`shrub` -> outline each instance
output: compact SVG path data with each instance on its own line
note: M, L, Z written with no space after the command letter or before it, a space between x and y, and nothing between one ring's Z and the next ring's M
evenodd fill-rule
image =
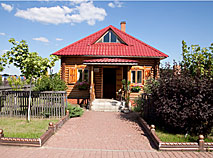
M161 73L161 78L157 81L160 83L156 85L152 85L151 90L152 95L151 99L152 103L152 107L156 114L155 120L163 126L171 131L175 132L184 133L188 133L192 135L197 135L202 134L207 135L211 132L213 125L213 105L212 107L213 99L213 84L212 80L210 76L191 76L191 74L186 71L181 71L180 75L174 75L174 73L169 72L169 68L165 68Z
M21 80L21 77L16 78L15 76L11 76L7 78L8 83L12 89L13 91L17 91L22 89L24 87L25 83L25 81Z
M75 117L79 117L83 115L84 111L82 108L76 106L72 106L69 102L68 105L67 110L69 110L69 112L70 118Z
M143 91L144 89L144 93L150 94L152 92L151 89L153 86L157 86L159 84L158 81L151 78L147 80L146 79L145 83Z
M46 76L46 75L41 78L36 81L35 86L33 90L38 91L63 91L67 89L66 83L62 80L60 79L60 75L56 73L56 74L50 76Z

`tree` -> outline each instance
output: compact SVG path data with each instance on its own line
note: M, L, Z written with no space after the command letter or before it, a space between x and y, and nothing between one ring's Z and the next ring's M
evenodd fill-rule
M14 38L12 38L8 41L14 46L2 56L4 61L8 61L6 63L12 64L13 62L14 66L15 66L20 69L21 73L29 80L30 84L29 104L28 107L28 114L27 118L29 122L30 120L30 114L31 94L31 90L32 80L37 78L45 74L48 70L48 68L52 68L55 64L55 61L59 60L57 56L50 55L50 59L46 58L41 58L43 57L39 56L37 52L29 52L28 44L23 40L19 42L17 40L16 42Z
M7 60L5 58L1 57L0 58L0 71L1 73L4 69L4 68L6 65Z
M183 39L182 44L182 52L183 58L182 65L189 70L192 75L208 75L213 76L213 42L210 47L202 48L201 49L199 45L191 45L191 47L189 47L187 46L185 41Z

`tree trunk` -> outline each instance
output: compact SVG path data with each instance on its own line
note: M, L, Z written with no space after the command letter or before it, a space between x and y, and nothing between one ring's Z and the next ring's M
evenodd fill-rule
M27 117L27 121L30 122L30 113L31 109L29 108L31 108L30 103L31 105L31 90L32 78L30 80L30 87L29 100L28 108L28 112L27 115L28 113Z

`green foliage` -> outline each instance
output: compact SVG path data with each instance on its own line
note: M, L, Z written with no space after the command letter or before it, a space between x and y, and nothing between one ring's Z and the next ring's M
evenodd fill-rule
M41 58L43 57L39 56L37 52L29 52L28 44L23 40L19 42L17 40L16 42L14 38L12 38L8 41L13 45L11 49L4 54L3 53L2 58L0 62L3 61L7 64L7 63L12 64L18 68L19 68L21 72L26 78L30 80L30 91L28 109L28 121L30 121L30 114L31 94L31 87L33 77L35 79L43 75L45 75L48 70L48 68L52 68L55 64L55 61L59 60L57 56L50 55L50 59L46 58ZM2 65L1 63L0 64L1 65ZM1 70L1 66L0 67Z
M57 72L56 74L48 76L46 75L43 76L36 81L35 86L33 90L38 91L63 91L67 89L66 83L62 80L61 81L60 76Z
M67 110L69 110L69 112L70 118L75 117L79 117L83 115L84 111L82 108L76 106L72 106L69 102L68 105Z
M187 46L185 41L182 41L182 46L183 58L182 65L185 69L186 67L192 75L208 75L206 74L213 76L213 42L210 47L202 48L201 49L199 45L191 45L191 47L189 47Z
M6 66L7 60L1 56L0 59L0 72L2 72L3 71L5 66Z
M139 92L141 90L141 86L136 84L137 85L133 85L131 88L131 92Z
M158 86L158 84L159 84L157 80L151 78L145 81L144 89L144 93L150 94L151 92L151 88L154 86Z
M25 81L21 80L21 77L16 78L16 77L13 76L12 78L11 76L7 78L8 83L12 89L13 91L17 91L22 89L24 87L25 83Z
M2 56L4 61L6 61L6 63L13 64L18 68L19 68L22 74L28 79L40 77L42 75L46 74L48 68L52 68L55 64L55 61L59 60L57 56L50 56L50 59L46 58L41 58L43 57L39 56L37 52L29 52L28 44L23 40L19 42L12 38L8 41L14 46L11 49L4 54Z
M142 106L142 99L143 98L139 97L135 99L134 102L134 104L137 106L134 106L132 110L135 112L141 112L142 108L141 110Z
M0 86L3 84L2 77L0 74Z

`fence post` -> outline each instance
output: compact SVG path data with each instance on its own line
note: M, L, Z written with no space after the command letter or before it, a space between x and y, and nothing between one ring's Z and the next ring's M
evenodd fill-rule
M3 137L4 137L3 129L0 129L0 138Z
M199 135L199 149L202 153L204 150L204 136L203 135Z

